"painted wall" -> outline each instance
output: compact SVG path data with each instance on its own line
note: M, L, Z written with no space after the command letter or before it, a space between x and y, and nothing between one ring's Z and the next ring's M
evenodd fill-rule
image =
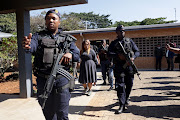
M162 28L160 29L156 29L142 30L126 31L126 37L132 38L149 37L167 36L171 36L180 35L180 28ZM109 41L110 42L114 40L117 36L115 32L110 32L106 31L108 32L91 33L87 33L83 34L80 36L80 34L72 35L75 36L77 39L76 44L79 49L81 50L81 44L83 40L84 39L95 40L99 40L108 39ZM135 61L136 66L140 69L155 69L155 57L138 57ZM167 58L163 57L162 62L162 69L166 69L167 68L167 64L166 59ZM178 65L179 64L175 63L175 69L178 69Z

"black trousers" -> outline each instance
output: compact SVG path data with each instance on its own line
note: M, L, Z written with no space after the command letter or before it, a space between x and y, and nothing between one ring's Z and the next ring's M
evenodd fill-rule
M126 101L129 97L132 89L133 84L134 76L133 74L130 74L126 72L121 72L117 75L115 75L116 86L117 94L119 101L120 105L124 105Z
M166 58L167 60L168 68L166 69L170 70L173 70L174 68L174 63L173 58Z
M46 119L47 120L69 120L68 118L69 102L71 96L69 90L69 88L65 89L61 91L59 91L57 92L53 87L53 89L46 102L45 107L43 110L43 113ZM37 82L38 94L37 92L38 97L38 101L41 106L42 106L42 99L38 96L41 95L43 93L43 89L44 89L45 82L44 78L39 77L37 78Z
M159 70L157 69L161 70L161 65L162 57L156 57L156 70Z

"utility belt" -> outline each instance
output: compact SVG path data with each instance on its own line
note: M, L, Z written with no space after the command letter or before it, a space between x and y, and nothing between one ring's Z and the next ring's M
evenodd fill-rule
M45 78L46 78L46 79L50 76L42 73L39 73L35 76Z
M61 92L65 89L69 88L70 92L72 92L74 88L75 83L74 82L76 81L72 80L68 80L70 81L65 85L57 88L54 88L54 92L56 93L60 93ZM47 79L49 78L49 75L41 73L38 73L37 76ZM55 80L63 78L65 76L61 76L63 75L58 74L55 79ZM73 87L73 88L72 89L72 87Z
M62 92L63 90L68 89L69 89L70 85L69 83L61 87L55 88L54 87L53 92L57 94Z

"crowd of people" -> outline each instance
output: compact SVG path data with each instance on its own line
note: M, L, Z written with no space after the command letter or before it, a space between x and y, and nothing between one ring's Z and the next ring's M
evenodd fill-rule
M174 69L174 63L178 63L179 65L179 71L180 69L180 61L179 50L178 52L179 48L176 47L176 43L173 43L170 39L169 43L164 47L166 48L165 52L165 56L167 63L167 69L165 70L169 71L173 71ZM161 45L158 44L155 49L154 53L156 60L156 70L159 70L157 69L161 70L161 67L162 59L164 55L164 51ZM177 53L177 57L176 55Z
M89 39L82 42L82 48L80 51L75 44L76 38L68 34L65 34L58 28L60 24L60 16L59 12L55 9L50 9L46 14L45 19L46 29L42 31L36 33L32 35L31 33L27 36L25 36L22 42L22 46L27 53L31 53L35 56L34 63L34 73L37 78L37 96L40 106L43 106L42 99L42 95L44 91L44 87L49 76L53 68L53 64L58 55L63 52L63 55L60 62L64 67L62 68L67 71L70 71L69 63L72 62L73 74L74 79L78 79L78 82L81 83L84 89L83 94L90 96L92 93L93 82L96 86L97 78L97 72L96 68L100 63L103 81L102 85L110 84L108 91L115 89L117 91L117 95L119 102L119 108L114 114L119 114L123 112L127 107L129 103L129 98L133 85L134 76L135 72L129 61L127 61L127 56L133 62L140 54L139 50L135 43L134 43L132 39L125 37L125 30L123 26L119 25L116 29L117 38L108 45L104 39L102 43L98 49L94 50ZM48 97L45 105L42 110L46 120L68 120L68 116L69 102L71 95L68 87L64 87L70 82L67 77L57 72L56 78ZM173 70L174 68L173 61L174 53L180 54L180 49L176 48L171 43L166 46L167 51L166 55L168 66L168 70ZM163 51L160 45L157 45L155 50L156 64L156 70L161 70L161 62L163 55ZM77 66L79 66L80 70L79 74L77 74ZM113 83L115 77L115 87ZM101 59L99 63L97 58Z

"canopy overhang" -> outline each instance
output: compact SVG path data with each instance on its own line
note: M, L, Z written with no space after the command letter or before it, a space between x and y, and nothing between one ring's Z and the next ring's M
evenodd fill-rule
M32 96L33 95L32 78L32 71L31 54L26 53L21 44L24 36L25 36L29 35L30 31L30 10L42 9L47 8L57 7L64 6L80 4L83 4L88 2L88 0L7 0L0 3L0 14L2 14L14 12L16 13L17 29L17 36L18 42L17 40L18 46L18 53L19 71L20 89L20 97L24 98L28 98Z
M0 14L5 13L17 12L16 11L16 9L21 8L25 9L26 10L32 10L41 9L55 7L65 6L72 5L83 4L87 3L88 0L7 0L2 2L1 1L0 8Z

